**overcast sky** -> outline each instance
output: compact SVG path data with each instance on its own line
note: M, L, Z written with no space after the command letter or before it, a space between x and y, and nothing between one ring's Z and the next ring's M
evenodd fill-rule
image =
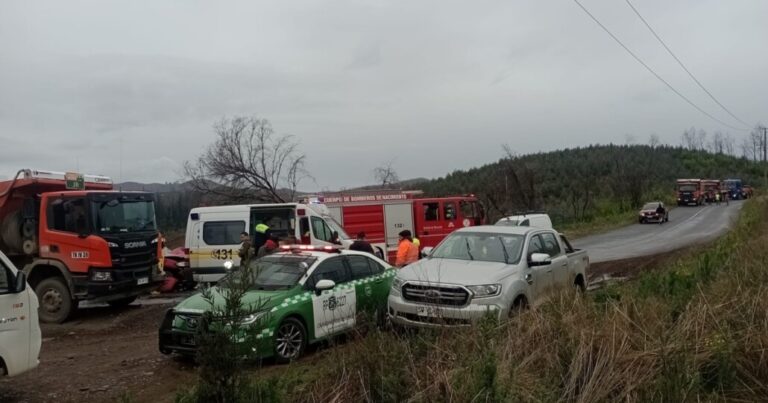
M655 132L666 143L679 144L681 131L690 126L727 132L738 138L745 134L719 125L686 104L635 61L570 0L528 1L240 1L1 1L0 8L0 175L7 177L22 167L107 174L118 180L173 181L180 179L180 164L195 157L213 138L212 124L220 117L247 114L269 119L278 133L296 135L308 157L308 166L317 182L304 182L303 190L357 186L372 182L372 168L391 159L402 178L433 177L494 161L502 155L501 144L508 144L520 154L597 143L625 143L629 137L642 144ZM633 0L634 5L697 77L728 108L749 124L767 120L768 72L768 0ZM704 109L732 125L739 125L700 90L656 41L624 1L581 0L588 9L664 78Z

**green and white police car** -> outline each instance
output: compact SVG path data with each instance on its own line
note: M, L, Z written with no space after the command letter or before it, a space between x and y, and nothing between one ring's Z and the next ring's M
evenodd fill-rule
M241 323L256 340L256 355L260 358L274 357L281 363L300 357L307 345L348 331L355 327L363 311L384 313L395 269L381 259L366 253L326 247L296 245L252 262L253 285L242 301L245 306L258 306L258 310L241 319ZM188 298L167 312L159 330L159 348L162 353L196 354L199 328L202 314L211 308L211 304L199 293ZM214 304L223 303L223 298L216 292L238 278L240 271L233 271L213 288Z

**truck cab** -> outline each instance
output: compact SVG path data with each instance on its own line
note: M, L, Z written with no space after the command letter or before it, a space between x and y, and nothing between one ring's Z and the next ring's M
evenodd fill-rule
M110 178L92 175L69 174L43 171L21 170L12 181L0 182L0 248L17 266L22 268L40 301L39 317L42 322L60 323L66 320L83 300L107 303L114 306L126 305L163 282L163 277L159 265L159 246L154 206L154 197L151 193L113 191Z
M188 251L194 282L215 283L228 272L225 266L240 266L240 258L238 254L241 246L240 233L247 232L252 240L259 224L265 224L276 237L283 242L293 239L299 244L327 246L333 245L332 238L334 232L338 233L340 242L344 248L348 248L353 241L340 225L334 221L326 207L321 204L283 203L279 204L260 204L202 207L195 208L190 211L186 232L185 247Z

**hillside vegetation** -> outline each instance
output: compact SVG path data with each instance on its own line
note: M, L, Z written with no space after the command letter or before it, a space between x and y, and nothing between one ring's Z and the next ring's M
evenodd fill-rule
M419 183L418 187L431 196L473 193L481 198L492 220L514 211L547 210L557 225L588 222L612 216L621 216L633 211L644 202L654 200L674 201L674 183L677 178L705 178L722 179L731 177L742 178L746 184L760 184L763 173L759 165L745 158L668 146L618 145L601 145L520 156L509 155L496 162L477 168L455 171L441 178Z

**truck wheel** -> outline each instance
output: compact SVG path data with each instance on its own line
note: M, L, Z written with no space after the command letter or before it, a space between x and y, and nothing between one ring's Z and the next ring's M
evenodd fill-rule
M115 300L106 302L112 307L123 307L128 305L135 301L137 298L137 296L131 296L133 297L128 297Z
M305 328L301 321L291 317L286 319L280 324L275 333L275 355L277 363L288 363L299 358L303 353L307 343L307 333Z
M42 280L34 290L39 299L39 308L38 312L40 321L46 323L63 323L75 310L77 305L72 300L69 289L61 277L53 277Z

